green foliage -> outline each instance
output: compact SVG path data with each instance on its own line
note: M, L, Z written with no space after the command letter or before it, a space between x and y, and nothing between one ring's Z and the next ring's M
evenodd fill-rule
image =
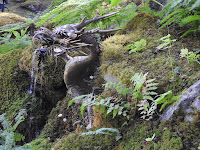
M165 93L160 95L153 90L156 90L157 88L158 83L154 83L154 80L156 79L151 79L147 80L147 73L143 75L143 73L136 73L131 79L133 83L135 86L135 93L133 93L133 98L139 98L139 103L136 105L140 108L137 110L141 111L141 118L147 120L152 119L152 117L156 110L158 104L162 104L160 111L168 104L174 102L175 99L176 101L178 97L174 97L173 98L171 90Z
M38 138L34 140L30 143L29 144L29 145L26 144L25 146L29 146L32 150L50 150L53 144L53 142L52 144L48 138L40 138L42 137Z
M32 43L30 39L29 35L26 34L26 32L28 28L24 29L26 30L21 30L21 33L17 33L19 32L13 30L12 32L6 33L3 34L3 37L0 37L0 45L1 43L0 48L0 54L4 54L10 51L10 50L19 49L19 48L22 49L26 47ZM16 38L11 38L12 35L16 36L14 37Z
M150 4L149 5L150 1L151 0L145 0L144 2L144 6L138 6L137 9L138 10L142 12L147 12L145 13L151 14L157 16L162 16L163 14L162 10L161 12L157 12L153 10L151 10L149 6ZM159 6L160 4L163 8L163 5L159 3ZM154 0L153 0L154 2L156 1ZM155 2L158 3L158 1Z
M200 30L200 25L199 27L200 22L199 11L200 4L199 0L171 0L167 5L164 10L166 13L164 17L160 22L162 24L164 24L160 27L163 28L167 26L172 26L176 24L179 24L180 27L187 25L190 27L189 30L184 33L181 37L183 37L192 32L199 32Z
M155 137L155 132L151 138L146 138L145 141L153 141L153 140Z
M84 133L83 133L79 136L84 136L84 135L88 136L89 135L99 134L112 135L110 136L117 135L115 137L116 141L117 141L123 137L119 135L121 134L120 133L118 129L110 128L101 128L99 129L95 130L97 131L91 131Z
M53 23L53 26L58 26L67 24L71 24L81 22L81 20L85 17L90 18L88 19L95 17L97 13L98 14L100 15L104 15L110 12L117 11L115 10L109 9L102 5L102 2L107 3L109 3L109 0L104 1L102 0L87 0L75 1L69 0L67 1L62 3L44 15L40 17L39 21L36 24L37 27L41 26L45 23L48 22ZM109 17L108 19L104 19L103 21L99 21L97 25L97 23L93 23L89 25L88 24L88 28L94 28L99 27L102 29L108 28L109 26L124 27L127 22L134 16L137 14L134 11L135 5L132 3L127 6L119 10L119 13L113 17Z
M15 147L15 141L20 141L25 139L26 138L19 133L14 133L14 132L18 126L23 120L24 122L24 116L26 115L26 111L25 109L21 109L20 111L15 118L15 123L13 126L12 123L10 121L6 120L5 114L0 115L0 121L2 125L3 129L3 131L0 127L0 149L3 150L7 150L16 149L12 147Z
M199 65L200 63L198 60L198 59L200 56L200 54L196 54L192 52L189 52L187 48L183 49L181 49L181 51L180 55L182 58L186 58L188 61L192 62L196 61Z
M171 43L176 41L176 39L171 39L173 40L170 39L171 35L169 33L168 35L161 38L160 37L160 41L164 42L155 48L158 50L165 49L170 49L171 47Z
M112 88L116 89L117 93L122 94L124 96L125 96L131 93L132 91L132 89L128 88L126 88L124 84L121 83L123 82L117 82L119 83L113 82L115 83L108 82L105 84L102 85L106 87L108 86L108 88Z
M129 52L129 54L130 54L137 51L142 51L146 45L146 40L145 39L141 39L141 40L134 43L135 44L130 44L125 47Z
M176 96L172 96L172 92L170 91L160 95L154 91L154 90L158 89L157 88L158 83L154 83L155 79L147 79L147 73L143 75L143 73L136 73L135 75L131 77L131 81L133 84L134 89L130 88L126 88L121 82L117 83L108 83L104 84L104 86L115 89L117 93L117 95L109 97L103 98L100 96L94 96L93 93L77 97L68 102L68 106L70 106L76 100L83 101L81 108L81 114L83 115L85 108L91 106L95 105L96 106L95 110L99 109L101 114L105 114L105 118L108 115L112 115L114 119L114 117L122 115L122 116L126 117L127 120L133 120L137 107L138 105L139 109L137 110L141 111L141 118L148 120L151 119L157 108L157 104L162 104L160 111L164 110L163 109L166 105L171 103L180 98ZM126 120L123 125L127 124Z
M121 2L124 0L111 0L111 7L116 6Z

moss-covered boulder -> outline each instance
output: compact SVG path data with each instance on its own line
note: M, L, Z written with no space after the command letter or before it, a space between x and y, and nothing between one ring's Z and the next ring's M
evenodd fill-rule
M154 16L143 13L136 16L129 22L124 30L119 32L115 35L107 39L103 42L102 57L101 55L102 64L100 68L103 76L109 73L113 75L121 81L128 86L131 86L130 78L136 73L144 72L143 74L148 72L148 78L155 78L159 85L159 94L165 91L172 90L176 94L181 93L183 89L189 86L199 79L199 75L200 65L195 62L189 63L188 60L184 59L180 57L181 49L184 48L188 48L191 52L194 48L198 48L199 46L198 38L190 37L186 39L177 39L176 42L172 42L163 49L158 49L158 46L164 42L159 39L167 35L166 31L158 29L157 18ZM146 45L141 49L134 52L129 52L134 48L127 48L127 46L133 45L142 39L146 40ZM176 39L176 32L172 30L170 39Z
M27 93L30 89L30 85L34 86L34 82L31 78L32 58L34 49L31 45L23 50L13 50L7 53L0 56L0 83L1 81L0 89L1 93L0 98L1 107L0 108L0 114L7 113L8 119L13 119L20 109L27 109L27 113L28 115L25 121L19 126L18 131L26 136L26 141L30 141L31 139L36 137L42 129L52 108L55 107L57 102L65 97L66 93L66 88L63 79L63 73L65 62L59 59L56 66L56 60L50 58L46 60L43 67L44 71L41 71L41 66L33 66L38 68L38 78L35 87L34 95ZM32 127L27 129L26 126ZM37 57L35 60L37 61Z
M15 104L15 99L17 99L21 96L23 97L29 87L30 80L29 75L25 72L20 70L18 63L20 59L22 56L22 51L24 50L14 50L2 55L0 55L0 84L1 82L0 89L1 92L0 97L0 101L1 105L0 109L0 113L3 113L9 110L14 102ZM15 111L11 113L16 113Z
M20 22L25 22L26 18L25 18L13 13L7 13L3 12L5 13L0 13L0 27L5 25L8 24L12 24Z
M80 134L69 134L68 136L64 136L61 140L57 141L56 145L54 147L55 150L62 150L69 149L67 150L83 149L94 149L98 150L107 149L107 150L112 149L115 147L116 143L115 138L113 136L105 135L96 135L80 136Z

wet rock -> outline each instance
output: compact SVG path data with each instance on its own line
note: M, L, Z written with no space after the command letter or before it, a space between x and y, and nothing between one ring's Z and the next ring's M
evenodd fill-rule
M46 7L38 0L31 1L29 0L21 4L21 7L33 12L33 13L37 13L44 10Z
M186 92L187 93L184 93L179 101L175 106L171 106L167 108L167 109L163 114L161 118L161 121L165 121L170 119L174 114L176 112L184 116L184 121L193 121L198 115L196 114L200 113L200 80L196 82L191 86L190 86Z
M13 0L16 2L25 2L27 0Z

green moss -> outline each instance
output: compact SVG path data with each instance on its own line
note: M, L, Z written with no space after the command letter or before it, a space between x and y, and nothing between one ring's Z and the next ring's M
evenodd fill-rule
M0 13L0 27L5 25L8 24L12 24L20 22L25 22L26 18L25 18L13 13Z
M64 149L73 150L86 149L91 150L89 149L95 150L110 149L114 148L114 147L116 143L115 138L111 136L107 135L97 135L81 136L78 134L69 134L68 136L64 137L60 140L58 141L54 147L55 150L66 150Z
M26 93L29 87L29 77L27 73L20 70L18 63L20 59L22 52L22 50L14 50L2 55L0 55L0 84L1 82L0 91L1 91L0 100L1 105L0 109L0 113L2 113L6 111L10 107L13 105L21 106L23 102L24 93ZM16 99L22 99L22 101L18 103L20 103L21 104L16 104Z
M161 145L160 150L173 149L178 149L176 150L183 148L183 146L182 141L180 137L179 136L178 138L176 133L172 133L171 131L167 129L167 130L164 131L162 138L160 142L157 143L160 145Z
M44 62L43 75L43 84L48 85L46 86L51 86L58 87L63 86L64 83L63 78L65 63L60 57L56 58L51 58L53 57L47 56ZM26 47L23 52L19 64L21 70L25 70L27 72L31 73L32 62L33 52L36 49L31 45L27 47ZM37 81L39 84L40 82L40 77L42 76L38 76ZM39 67L39 71L38 74L41 74L41 71ZM36 58L37 60L37 56L36 54Z
M52 139L54 139L61 135L63 135L67 132L66 131L70 132L75 130L76 128L77 127L72 125L75 123L75 122L80 120L81 122L81 124L85 125L85 123L80 113L80 105L76 104L73 105L68 108L68 101L71 100L71 96L67 94L67 95L63 100L58 102L56 107L52 109L48 119L48 121L44 127L44 128L41 134L41 137L48 137ZM66 118L67 121L65 122L64 123L63 118ZM62 114L62 117L58 117L59 114Z
M180 94L184 86L188 86L192 85L195 81L199 79L199 74L200 66L194 63L190 63L184 62L180 57L180 51L183 46L190 47L184 43L185 39L180 40L174 43L170 49L160 50L159 51L155 48L162 43L159 39L166 35L165 31L157 30L156 17L142 13L134 17L127 25L125 29L127 34L115 35L107 39L103 43L103 52L101 56L102 64L100 68L102 72L102 76L108 73L114 74L117 78L128 86L131 86L130 79L137 72L141 72L145 73L149 71L148 78L156 78L156 80L159 84L159 94L165 91L172 90L176 94ZM126 45L131 44L135 44L133 43L142 39L146 39L147 43L146 47L141 52L137 52L129 54L125 47ZM190 39L194 48L198 46L196 42L198 40L194 38L195 39ZM179 68L179 72L174 72L175 68Z
M128 22L124 30L125 31L119 31L118 34L126 33L130 32L134 32L138 30L142 32L143 32L149 29L150 28L155 28L156 26L156 24L155 24L158 18L155 16L145 13L140 13L138 14L132 19Z
M37 139L33 141L30 143L32 150L47 150L51 148L52 144L53 143L49 143L51 142L46 138L41 138Z

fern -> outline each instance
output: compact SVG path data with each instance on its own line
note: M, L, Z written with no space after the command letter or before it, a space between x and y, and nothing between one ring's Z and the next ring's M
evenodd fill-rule
M191 22L198 21L200 21L200 15L193 15L191 16L187 16L186 18L182 19L179 25L182 27L183 26Z
M98 134L111 135L109 136L117 135L115 136L116 140L117 141L123 137L121 136L119 130L118 129L110 128L99 128L101 129L97 129L96 131L91 131L84 133L83 133L79 136L85 136Z
M131 88L126 88L124 84L121 83L123 82L117 82L119 83L113 82L115 83L110 82L108 82L105 84L102 85L109 88L113 88L116 89L116 90L118 93L123 95L124 96L129 94L133 91L132 90Z
M9 150L13 149L14 146L15 148L15 141L20 141L24 139L25 137L18 133L14 133L14 132L19 124L24 120L24 116L26 115L26 110L24 109L22 109L15 118L15 122L16 122L12 127L12 123L10 121L6 120L5 114L0 115L0 121L3 127L3 131L0 127L0 149L3 150Z
M190 29L184 33L181 37L183 37L192 32L198 32L200 31L199 22L200 24L199 12L198 10L200 6L200 1L198 0L171 0L165 8L166 14L165 14L166 16L159 22L162 24L161 28L163 28L169 25L173 25L177 24L181 27L185 25L189 25L190 27Z
M178 97L172 96L172 92L170 91L160 95L159 96L157 92L153 91L155 90L159 87L157 87L158 83L154 83L155 79L149 79L148 81L147 77L148 73L147 73L143 75L143 73L136 73L131 79L132 82L135 87L135 93L133 93L133 98L137 98L139 101L140 102L136 105L139 107L138 110L141 111L141 118L144 119L148 120L154 118L152 117L156 110L158 104L162 104L160 111L168 104L173 102L178 99ZM155 99L153 98L158 97Z
M83 17L92 18L96 16L96 14L103 15L116 10L112 9L109 9L102 5L101 6L102 2L107 3L111 2L108 0L102 1L104 0L88 0L74 1L70 0L62 3L58 6L44 15L40 17L40 21L37 22L36 25L38 27L43 25L44 23L49 22L53 24L53 26L58 26L66 24L71 24L76 23L81 21ZM119 10L119 13L115 15L115 17L108 18L98 22L98 24L94 23L92 23L87 27L90 28L99 27L102 29L108 28L109 26L124 27L129 20L137 14L137 13L132 10L134 10L136 6L132 3L130 3L130 4L123 8Z
M180 97L178 97L172 96L172 92L170 91L160 95L156 92L155 91L158 87L158 83L154 83L155 79L147 79L147 77L148 73L145 74L141 73L136 73L135 75L131 77L131 81L133 84L134 89L130 88L126 88L121 82L115 83L107 83L103 85L103 86L114 89L117 91L117 95L104 98L100 96L96 96L92 93L87 95L83 95L75 98L68 103L69 106L74 102L77 100L83 100L83 102L81 108L81 114L83 115L84 109L90 106L96 106L95 109L96 112L99 108L101 114L104 114L106 118L108 115L112 115L114 119L114 117L122 115L122 116L126 117L127 121L124 122L123 125L127 124L128 119L129 120L133 120L137 106L139 107L138 110L141 111L141 118L148 120L151 119L155 112L158 104L162 104L160 111L168 104L173 102L177 99Z
M0 38L0 45L1 43L0 48L0 54L2 54L6 53L11 50L19 48L23 48L22 49L26 47L32 43L30 38L29 35L26 34L26 32L28 28L24 29L26 30L21 30L21 34L16 31L13 31L9 33L4 33L2 38L1 36ZM11 38L12 34L16 37L15 38Z

